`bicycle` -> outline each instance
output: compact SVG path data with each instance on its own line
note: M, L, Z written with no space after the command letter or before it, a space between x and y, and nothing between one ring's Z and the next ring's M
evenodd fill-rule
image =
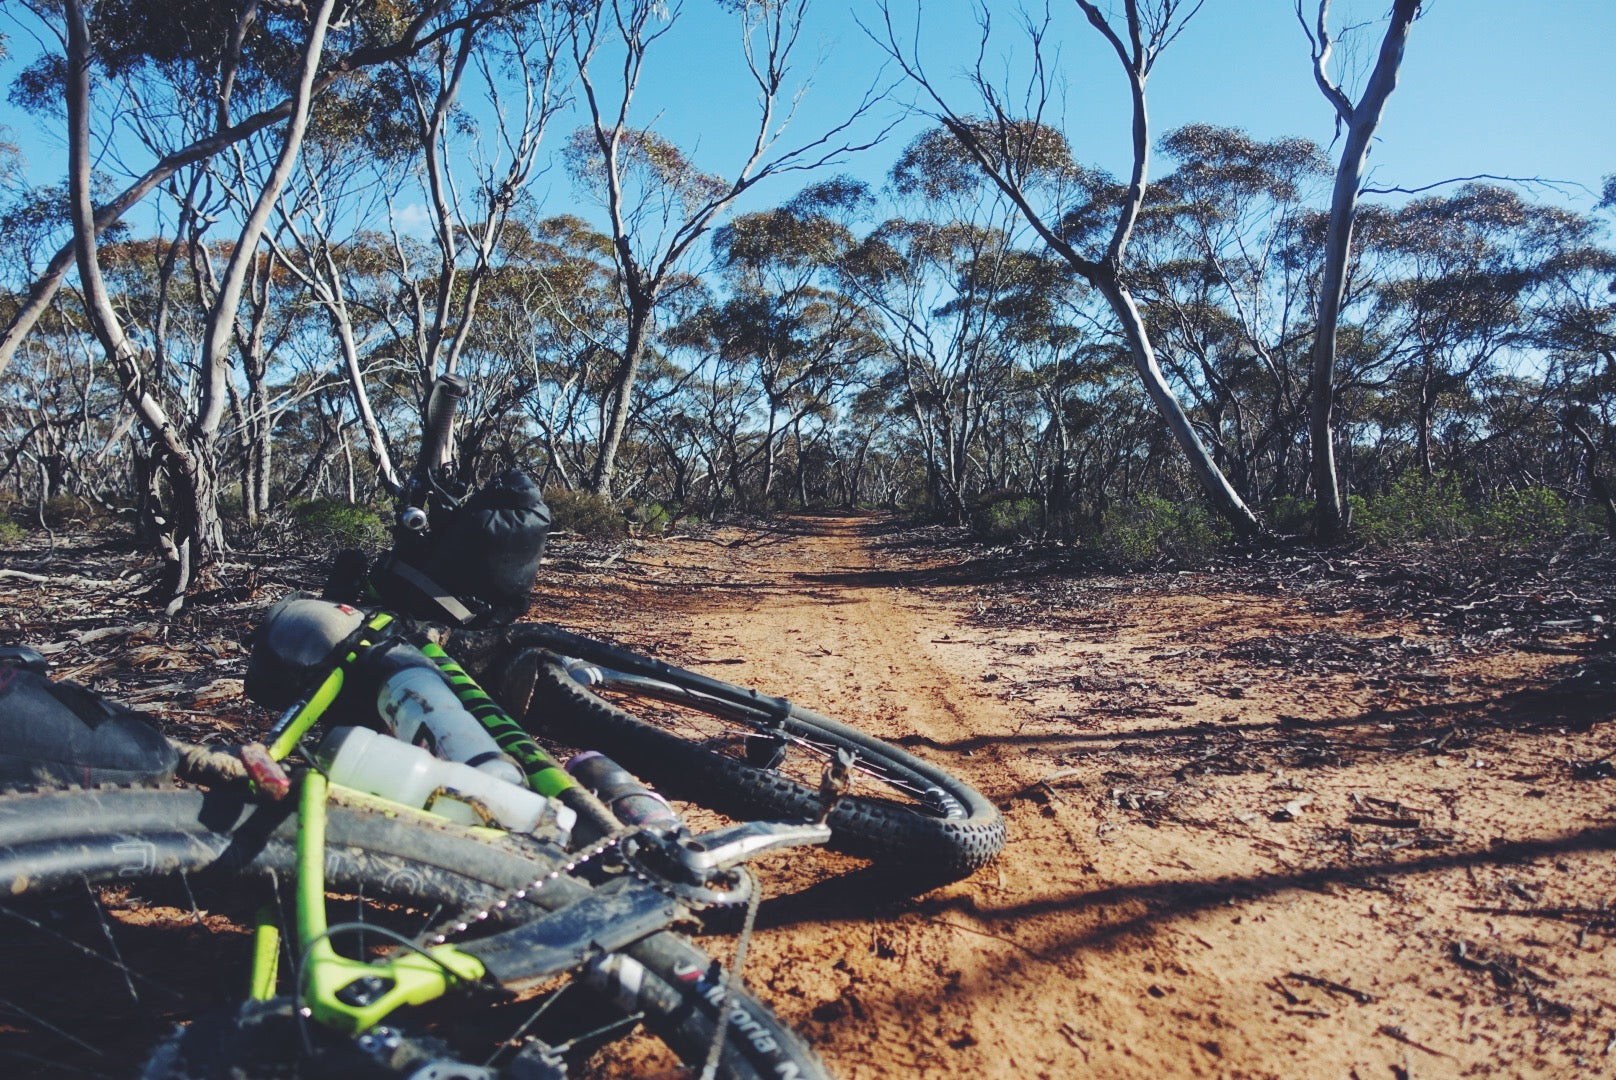
M0 916L24 933L6 936L0 980L0 1058L12 1061L8 1075L80 1070L101 1076L137 1064L142 1077L279 1076L408 1077L412 1080L561 1079L580 1066L594 1076L662 1067L667 1055L706 1076L825 1078L824 1069L804 1044L711 959L669 929L705 907L741 904L756 896L741 864L766 850L825 840L826 826L755 823L693 838L666 820L659 829L627 827L598 804L579 817L548 803L524 834L496 827L488 804L455 788L432 795L477 814L475 826L333 782L326 776L354 729L339 729L288 775L281 765L331 705L334 675L385 636L385 612L344 638L277 724L268 749L235 755L189 746L180 773L193 787L53 788L0 795ZM637 1029L661 1045L648 1048L626 1040ZM331 924L326 908L340 902L352 912ZM221 996L239 1006L203 1009Z
M448 558L431 548L434 516L460 512L466 496L446 480L445 456L456 405L470 389L465 381L449 375L438 380L429 399L421 453L408 483L399 487L394 548L370 565L359 551L339 556L325 595L334 599L381 604L447 627L444 645L530 733L573 746L597 747L664 792L734 817L791 819L812 815L821 800L820 777L845 754L852 754L853 789L832 809L832 847L913 873L917 884L932 884L967 876L994 859L1006 841L999 811L970 785L905 751L781 698L710 677L545 623L505 624L524 611L543 544L517 552L514 571L498 582L479 581L466 570L486 560Z

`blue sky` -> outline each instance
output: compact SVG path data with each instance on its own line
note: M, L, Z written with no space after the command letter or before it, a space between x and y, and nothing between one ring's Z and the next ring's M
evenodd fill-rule
M1616 0L1427 0L1373 154L1374 184L1414 186L1479 172L1565 181L1561 191L1535 190L1535 196L1590 209L1603 177L1616 172L1616 68L1607 55L1616 37ZM1210 0L1160 61L1148 89L1155 135L1194 121L1241 127L1260 138L1297 134L1328 145L1334 133L1333 116L1312 81L1306 43L1289 0ZM731 172L751 134L753 90L741 69L733 25L712 0L685 0L682 20L652 55L636 116L689 150L704 169ZM1118 171L1126 167L1128 124L1126 90L1115 58L1069 0L1051 0L1058 71L1064 82L1063 124L1080 159ZM792 133L801 138L848 111L874 77L884 58L854 21L877 22L880 8L873 0L814 0L794 72L814 78ZM925 64L958 108L970 112L971 98L956 74L976 56L976 4L963 0L892 0L906 33L921 10L920 41ZM13 109L10 134L26 149L34 182L60 181L63 166L59 134L40 135ZM990 66L1018 71L1024 60L1017 4L994 2ZM926 121L910 116L885 143L844 168L876 181ZM1336 24L1381 18L1390 0L1336 0ZM554 169L545 180L547 209L561 213L577 202L563 172ZM806 180L794 176L757 192L750 208L785 198ZM11 42L18 58L26 58L32 43L20 35ZM570 122L563 121L550 136L559 145ZM896 104L880 110L889 119L903 112ZM1375 26L1366 47L1379 44Z
M1616 65L1608 56L1616 35L1616 0L1429 0L1413 30L1399 86L1391 100L1371 160L1376 185L1414 186L1480 173L1552 179L1575 185L1535 196L1591 208L1603 177L1616 172ZM1155 134L1195 121L1243 128L1261 139L1295 134L1328 145L1334 134L1333 115L1313 82L1307 43L1290 0L1210 0L1160 60L1147 90ZM750 101L745 85L725 76L726 63L683 63L689 53L727 60L734 35L710 3L687 0L684 21L642 93L661 104L658 130L683 143L700 138L703 164L721 169L735 154L726 140L731 104ZM1052 0L1051 10L1066 93L1065 128L1080 159L1118 171L1126 167L1129 137L1126 88L1116 59L1069 0ZM854 12L867 23L879 18L877 4L819 3L802 44L801 72L823 57L797 125L804 134L850 106L881 63L881 55L854 23ZM969 91L955 77L977 52L976 5L963 0L894 0L910 27L917 7L923 12L919 41L929 73L943 82L955 107L970 111ZM1020 4L992 3L994 35L987 54L994 69L1017 68L1025 54L1018 28ZM913 120L849 171L877 179L924 121ZM1333 25L1383 18L1390 0L1335 0ZM1369 30L1366 61L1379 42L1379 25Z

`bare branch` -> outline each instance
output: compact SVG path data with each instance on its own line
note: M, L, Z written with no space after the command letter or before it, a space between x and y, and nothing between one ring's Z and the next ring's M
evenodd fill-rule
M1584 185L1571 181L1551 180L1540 177L1516 177L1482 173L1461 177L1450 178L1414 187L1393 186L1385 187L1365 186L1360 189L1360 194L1416 194L1455 184L1484 180L1489 180L1531 188L1545 188L1562 193L1568 188L1575 188L1586 192L1590 190Z

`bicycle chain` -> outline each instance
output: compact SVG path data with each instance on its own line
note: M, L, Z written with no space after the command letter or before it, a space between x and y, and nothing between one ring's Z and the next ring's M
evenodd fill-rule
M635 833L628 829L605 837L580 852L572 854L563 862L545 874L503 896L486 907L462 917L448 928L423 939L426 945L441 945L447 943L450 937L465 933L473 926L486 921L496 912L507 910L512 902L525 901L529 893L536 891L555 879L571 873L615 847Z
M532 881L502 896L488 906L462 916L451 926L419 939L425 945L440 945L486 921L496 913L507 910L513 902L522 902L532 893L551 881L569 874L613 849L619 849L623 868L641 882L669 897L695 913L740 906L746 899L729 899L717 891L700 886L683 885L644 867L627 851L620 848L623 842L636 836L640 830L623 830L603 838Z

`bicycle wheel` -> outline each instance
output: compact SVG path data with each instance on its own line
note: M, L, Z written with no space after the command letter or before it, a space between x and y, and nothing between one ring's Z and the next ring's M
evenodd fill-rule
M599 748L670 795L739 817L813 818L821 811L820 785L825 770L843 750L854 756L852 793L837 802L828 819L833 831L831 846L889 865L903 865L933 883L965 877L996 857L1005 842L1004 824L997 809L967 784L897 748L795 704L574 636L587 664L541 650L527 650L502 671L505 697L522 698L527 685L526 716L575 745Z
M408 1027L396 1029L386 1063L354 1041L311 1029L286 999L220 1012L215 1007L245 998L254 914L264 902L279 903L295 862L296 820L288 804L258 804L234 792L167 789L55 790L0 796L0 919L10 927L0 941L0 1061L7 1076L71 1074L165 1076L408 1076L425 1061L461 1063L432 1075L478 1078L501 1075L517 1042L525 1044L524 1075L567 1076L567 1072L531 1072L540 1051L592 1076L656 1072L705 1059L721 1012L730 1023L719 1073L733 1078L826 1077L814 1056L759 1003L739 993L726 1003L711 960L683 938L661 931L589 965L579 978L553 978L530 988L516 965L503 985L480 987L409 1012ZM366 928L357 951L371 956L392 947L392 934L415 938L543 876L565 855L551 845L332 800L327 825L327 887L334 919ZM577 902L591 888L573 877L556 877L528 894L531 901L479 923L470 939L454 941L469 953L530 917Z

